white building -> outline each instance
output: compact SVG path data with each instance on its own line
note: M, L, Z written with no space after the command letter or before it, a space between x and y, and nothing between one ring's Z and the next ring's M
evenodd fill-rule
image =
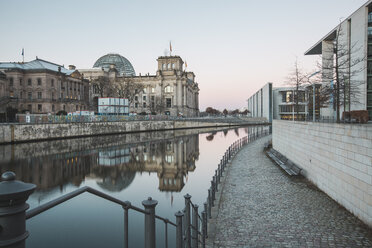
M338 47L343 46L349 53L349 62L346 63L347 67L340 70L340 78L346 78L345 82L351 82L350 86L351 90L345 90L345 96L342 102L343 103L340 110L340 116L342 111L357 110L368 110L369 120L372 120L372 1L369 0L362 6L332 30L305 52L305 55L322 55L322 85L330 85L335 83L328 79L335 74L335 48L338 43ZM321 109L321 117L336 117L335 104L330 103L328 107ZM359 63L352 63L356 60L363 60ZM354 97L354 92L359 93Z
M272 83L269 82L264 86L260 89L247 100L248 104L248 111L249 111L248 115L251 117L262 117L266 118L269 122L272 122L273 113L272 90Z
M298 115L293 98L295 87L287 87L273 88L272 83L268 83L260 89L248 99L248 106L249 116L254 117L261 117L266 118L271 123L273 119L298 120L303 120L307 117L308 113L308 106L307 95L305 89L299 90L299 100L298 107L299 105Z

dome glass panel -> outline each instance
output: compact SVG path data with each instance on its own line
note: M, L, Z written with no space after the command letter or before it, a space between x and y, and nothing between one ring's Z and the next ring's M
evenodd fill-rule
M96 68L102 68L109 69L110 65L114 64L120 75L129 76L135 76L135 71L131 63L124 57L118 54L108 54L99 58L95 63L93 67Z

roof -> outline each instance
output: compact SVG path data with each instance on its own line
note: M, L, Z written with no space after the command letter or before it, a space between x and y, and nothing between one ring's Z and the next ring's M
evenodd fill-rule
M325 41L330 41L335 39L339 25L338 25L333 29L320 40L316 43L303 54L308 55L317 55L322 54L322 42ZM368 1L346 18L344 20L342 23L349 20L357 11L369 5L372 1L372 0L368 0Z
M72 73L76 71L77 70L69 70L60 65L44 60L37 58L35 60L28 62L24 63L6 62L0 62L0 69L19 69L27 71L36 70L47 70L51 71L58 72L60 67L61 73L68 75L71 75Z
M97 60L93 66L95 68L104 68L108 71L110 69L111 65L115 65L115 69L118 71L120 75L131 76L135 76L135 71L132 65L129 60L122 56L123 55L113 53L109 53L101 57Z

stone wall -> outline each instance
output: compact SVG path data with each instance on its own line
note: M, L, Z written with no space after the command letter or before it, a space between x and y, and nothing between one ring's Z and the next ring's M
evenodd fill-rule
M273 148L281 153L298 165L303 171L303 175L310 180L331 197L370 226L372 226L372 125L358 125L327 123L297 122L277 120L273 120Z
M75 137L81 137L120 133L128 133L149 131L168 130L191 128L218 127L225 127L242 125L248 123L240 123L207 122L189 121L130 121L128 122L106 122L84 123L52 124L26 124L4 125L0 125L0 144L9 143L33 141Z

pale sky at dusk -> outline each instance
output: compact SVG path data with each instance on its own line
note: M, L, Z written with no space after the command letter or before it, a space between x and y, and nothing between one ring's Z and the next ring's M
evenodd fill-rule
M273 82L275 86L280 86L285 80L297 56L298 60L303 67L309 70L314 69L316 56L304 57L303 53L339 23L340 18L345 18L360 7L366 0L278 0L256 1L248 0L236 1L216 0L210 1L190 0L184 1L170 0L148 1L84 1L0 0L0 21L2 25L0 37L0 61L22 61L21 50L25 48L25 61L34 60L35 56L55 63L67 65L73 64L80 68L91 68L96 60L102 55L112 52L121 54L131 62L137 74L155 74L157 68L156 57L164 55L164 49L169 49L169 41L172 40L173 54L179 55L187 62L189 70L194 72L200 89L200 111L209 106L221 109L225 108L232 109L246 106L246 99L267 82Z

